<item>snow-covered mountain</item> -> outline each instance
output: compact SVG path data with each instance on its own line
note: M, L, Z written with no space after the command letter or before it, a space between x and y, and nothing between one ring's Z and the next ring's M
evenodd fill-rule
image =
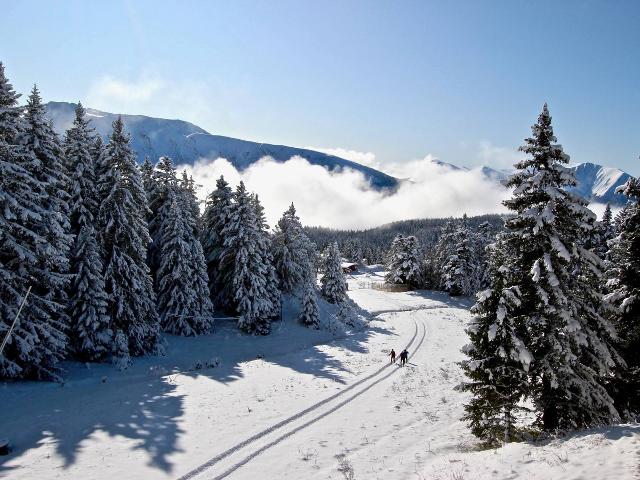
M617 187L626 183L631 175L617 168L611 167L607 167L591 163L583 163L569 167L576 173L577 185L570 189L590 202L603 203L608 203L615 206L623 206L627 201L625 196L620 194L615 193ZM480 171L487 177L499 183L504 183L511 173L511 170L502 169L498 170L486 166L482 166ZM450 168L454 170L469 170L465 167L460 167L450 164L437 161L438 165Z
M259 143L211 134L199 127L186 121L155 118L139 115L121 115L124 123L131 136L132 146L138 155L138 159L141 163L147 155L154 162L161 156L170 156L176 164L192 164L200 158L224 158L231 162L237 169L242 170L266 155L277 161L284 162L295 156L301 156L312 164L324 166L332 171L348 168L362 172L375 189L394 189L398 184L398 179L366 166L345 159L311 150L286 146ZM70 127L75 117L75 104L63 102L50 102L46 105L48 116L53 122L55 130L61 134ZM105 141L111 131L111 124L119 115L88 108L86 113L92 121L92 125Z
M192 164L200 158L225 158L241 171L264 156L269 156L277 161L284 162L294 156L301 156L313 164L323 166L332 171L349 168L362 172L375 189L395 189L402 181L378 170L339 157L307 149L254 142L211 134L203 129L187 121L163 119L139 115L122 115L126 128L131 134L132 145L140 162L147 156L154 160L163 155L170 156L177 164ZM622 206L625 202L625 197L615 193L616 187L625 183L630 175L618 169L589 163L574 166L579 184L573 189L589 201ZM56 131L61 134L72 125L74 117L75 104L64 102L51 102L46 105L48 115L52 120ZM119 115L87 108L87 115L91 118L93 127L106 140L111 130L111 124ZM480 171L487 177L501 184L508 177L510 171L483 166ZM456 170L469 170L438 160L432 160L441 167Z

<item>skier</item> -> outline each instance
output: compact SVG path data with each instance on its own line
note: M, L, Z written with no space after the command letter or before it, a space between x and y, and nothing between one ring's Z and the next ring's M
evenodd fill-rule
M390 362L391 364L395 363L396 359L396 353L394 349L392 349L390 353L387 355L389 355L391 359Z
M406 363L408 358L408 352L405 348L400 354L401 366L405 366Z

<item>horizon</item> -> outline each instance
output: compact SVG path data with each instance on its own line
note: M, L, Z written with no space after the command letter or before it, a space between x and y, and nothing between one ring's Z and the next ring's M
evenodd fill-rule
M404 4L402 9L381 3L337 2L302 6L285 1L277 11L259 3L239 2L232 5L195 3L195 8L178 9L146 2L86 5L81 2L66 2L44 10L39 2L11 3L0 21L0 57L16 90L25 96L36 82L45 101L82 102L86 107L104 111L188 121L215 135L323 151L384 171L387 164L404 163L431 156L448 163L471 168L483 165L498 169L510 167L544 102L548 101L558 140L575 164L587 162L618 168L633 175L639 175L640 95L637 88L639 32L640 6L637 2L589 2L537 3L533 6L496 1L478 6L470 1L449 5L438 2ZM50 53L44 56L32 54L45 43ZM58 28L66 23L74 23L74 29ZM27 17L30 29L20 28Z

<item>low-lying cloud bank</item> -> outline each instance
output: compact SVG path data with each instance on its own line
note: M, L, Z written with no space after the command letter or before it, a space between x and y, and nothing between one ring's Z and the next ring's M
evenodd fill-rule
M264 206L269 223L273 225L290 204L294 203L304 224L346 229L361 229L395 221L416 218L459 216L465 213L471 216L488 213L502 213L506 211L500 202L509 196L508 190L486 178L479 170L458 171L436 164L433 157L428 156L423 159L399 164L385 164L386 172L399 178L407 179L394 194L386 194L370 188L366 179L361 173L348 169L338 172L331 172L321 166L312 165L299 156L284 162L277 162L267 156L240 173L231 163L224 159L202 159L192 166L182 165L177 168L187 170L201 187L199 192L202 200L215 188L215 182L221 174L234 187L243 179L248 189L258 194Z

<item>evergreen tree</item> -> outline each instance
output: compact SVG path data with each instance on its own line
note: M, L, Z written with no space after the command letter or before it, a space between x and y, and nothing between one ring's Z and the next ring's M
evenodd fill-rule
M100 208L98 219L101 243L104 251L105 285L109 300L108 312L112 327L116 332L120 331L127 337L129 353L133 355L141 355L156 351L160 342L160 326L156 311L152 280L146 263L147 249L150 240L145 216L148 208L145 192L130 144L129 136L125 133L122 119L118 118L113 124L113 130L105 154L105 163L110 167L104 176L103 184L108 193Z
M489 260L488 247L495 241L496 235L496 229L488 222L484 222L477 227L474 237L473 238L472 255L474 259L474 270L472 290L477 291L483 290L489 287L490 283L489 268Z
M207 264L207 270L209 281L209 288L212 299L217 307L223 309L232 303L228 290L224 288L224 278L228 278L229 272L223 272L220 267L220 257L224 248L224 238L222 233L229 223L233 208L232 202L233 192L222 176L216 181L216 188L207 198L205 210L203 216L203 222L201 240ZM232 264L227 266L231 268Z
M627 420L636 420L640 414L640 203L640 180L632 178L617 191L626 195L631 200L624 211L618 218L618 235L611 242L612 246L609 256L607 275L608 279L607 286L610 292L605 299L612 307L609 311L609 317L617 328L619 337L617 341L618 349L626 363L626 367L622 366L617 369L611 386L611 390L619 410Z
M239 183L233 198L234 202L229 220L220 235L224 240L224 246L220 256L219 267L223 275L223 284L229 288L227 296L232 302L226 309L232 309L239 314L238 326L242 331L263 335L269 333L271 320L277 307L273 303L273 297L270 288L270 272L265 260L261 246L261 231L252 196L247 192L243 182Z
M93 141L92 134L84 109L79 102L75 111L76 117L72 126L66 133L64 148L70 180L70 216L71 232L75 237L72 253L70 271L74 276L69 291L69 311L71 330L71 348L78 357L85 360L100 360L110 353L112 336L109 317L106 313L107 299L103 275L103 266L94 226L99 207L97 182L95 172L95 162L91 150Z
M183 205L182 207L184 211L189 213L191 227L196 237L199 237L202 227L202 223L200 217L200 213L197 195L197 190L195 182L192 176L188 176L186 170L183 170L181 178L179 181L180 192L181 194L179 198Z
M190 212L184 212L178 199L178 194L170 190L167 199L169 204L168 213L162 228L163 234L161 241L161 262L158 273L158 309L164 330L174 334L186 336L203 334L209 331L213 322L212 306L208 290L205 260L200 243L189 223Z
M308 275L312 274L313 268L311 262L315 248L304 232L302 225L296 213L295 207L292 203L289 208L278 222L275 229L273 241L273 256L282 292L291 293L303 285Z
M317 301L317 292L315 283L315 277L307 276L303 289L302 300L302 308L299 316L299 320L302 324L311 328L318 329L319 327L319 311Z
M470 233L463 221L458 227L452 237L455 244L455 249L443 267L442 271L443 289L452 296L458 296L462 295L467 296L474 294L473 284L475 275L477 269L474 264L473 253L474 253L470 244Z
M149 157L147 155L143 162L139 167L140 169L140 173L144 189L147 196L148 202L151 203L151 196L153 191L155 187L154 170L154 166Z
M49 194L57 194L55 177L49 168L59 160L49 157L55 151L52 137L39 113L37 101L31 98L28 126L17 103L18 96L5 76L4 67L0 62L0 325L5 333L9 330L28 287L33 286L32 292L17 324L0 358L0 376L12 378L56 378L56 363L65 356L67 338L63 295L67 280L64 270L66 269L68 248L63 219L63 197L51 198ZM34 135L42 136L44 145L35 149Z
M170 203L169 198L170 192L177 192L178 188L178 183L174 166L170 157L160 157L152 176L152 189L149 195L149 210L148 215L150 219L148 226L151 242L148 248L148 262L152 277L155 281L157 286L158 275L157 274L161 261L163 231L163 227L169 214Z
M251 194L251 202L256 216L258 229L258 251L262 259L265 270L266 288L270 302L272 306L270 313L271 318L276 318L280 316L281 312L281 293L277 273L275 268L274 259L272 252L273 248L272 244L271 237L268 231L269 227L266 221L266 217L264 213L264 208L260 202L257 194Z
M75 117L72 127L66 132L64 147L69 182L70 201L69 199L71 233L77 236L83 226L93 224L98 208L97 182L95 171L95 162L91 152L93 137L83 106L79 102L75 110Z
M93 159L96 183L98 212L102 203L107 196L110 188L109 183L109 175L110 167L106 155L105 145L100 135L95 135L90 148L90 152Z
M69 257L73 239L70 233L68 195L68 178L66 174L63 148L50 122L45 116L46 111L37 88L34 86L28 99L25 115L25 130L21 140L27 151L35 158L32 173L45 187L46 197L41 202L45 214L40 220L36 229L41 238L39 261L45 276L35 277L34 290L39 290L50 302L50 315L57 318L66 325L69 321L66 314L67 296L66 291L70 280L69 271Z
M70 337L72 349L81 360L101 360L110 353L113 334L110 328L110 319L107 314L108 300L105 288L103 273L103 264L101 259L95 230L90 222L82 226L76 238L72 260L74 277L70 291L69 312L71 319L71 332Z
M456 226L452 220L448 220L441 229L439 237L434 250L433 259L431 263L431 270L436 273L433 279L433 288L445 290L444 267L448 263L451 256L455 254L457 247L457 243L455 236L457 230Z
M413 236L405 237L399 234L393 241L387 260L387 273L385 279L387 283L408 285L412 288L419 288L422 278L420 252L420 247L417 238Z
M324 255L324 262L323 275L321 278L321 293L324 298L331 303L342 303L346 298L347 287L341 265L341 258L337 243L335 242L329 244L326 249Z
M519 278L509 278L517 272L507 266L512 253L507 250L507 242L501 240L491 246L488 265L491 282L490 288L480 293L477 302L472 309L473 319L466 331L471 342L462 349L469 359L461 362L462 369L471 381L463 384L463 390L470 392L474 396L465 406L466 415L462 418L467 421L473 434L482 439L490 446L497 446L502 441L507 442L519 439L517 420L519 413L524 409L521 405L521 401L528 393L528 372L532 357L525 345L526 330L517 315L520 304L518 286L512 286Z
M526 275L509 275L514 283L505 285L514 292L518 305L513 317L516 330L521 322L528 333L524 344L533 357L530 369L530 391L545 430L568 429L606 424L619 419L612 400L603 387L603 382L618 359L610 339L611 326L594 307L594 298L598 296L593 287L593 279L599 277L600 260L583 246L594 215L582 199L568 192L565 188L576 184L573 172L562 164L568 163L568 157L556 142L546 104L532 129L533 134L520 149L530 157L516 164L517 171L506 184L514 189L513 197L503 203L516 214L505 223L510 234L507 238L510 255L505 267Z

